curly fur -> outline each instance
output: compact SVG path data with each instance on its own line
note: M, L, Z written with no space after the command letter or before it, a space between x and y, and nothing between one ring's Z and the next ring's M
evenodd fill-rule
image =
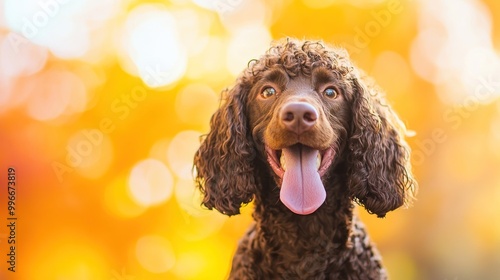
M196 183L204 196L203 204L209 209L215 209L227 215L238 214L241 206L254 200L255 210L253 215L255 222L241 241L233 260L230 279L386 279L386 274L379 255L369 239L363 225L354 211L354 202L364 206L368 212L383 217L389 212L412 201L416 186L410 170L409 159L410 150L404 140L405 129L392 109L385 103L382 91L351 63L345 50L325 47L321 42L303 42L291 39L286 39L275 43L260 59L251 61L232 89L223 93L224 101L211 119L210 129L195 156L194 163L197 172ZM343 102L326 102L314 96L308 99L319 107L323 128L304 139L304 144L320 146L319 139L330 139L336 151L336 156L326 175L322 178L326 192L326 202L313 213L305 216L294 214L279 201L279 180L268 165L264 146L274 140L285 143L287 136L278 130L273 117L286 98L295 98L292 93L276 98L276 102L261 104L256 101L260 84L263 79L274 79L273 75L284 76L286 80L281 82L293 85L300 85L302 80L310 79L317 69L328 72L336 78L336 85L343 94ZM326 130L331 130L328 135L320 133Z

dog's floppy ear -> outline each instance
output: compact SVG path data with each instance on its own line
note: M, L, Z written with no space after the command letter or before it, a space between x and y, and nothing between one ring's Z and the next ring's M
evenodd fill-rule
M348 171L348 181L350 193L354 200L365 207L369 213L375 214L379 217L384 217L386 213L405 204L409 204L413 198L416 184L412 176L409 160L410 150L404 139L405 128L397 116L388 105L384 104L383 98L376 86L368 86L360 77L355 77L351 80L353 87L352 114L352 122L348 145L349 152L348 157L349 166Z
M254 175L253 163L256 153L251 137L248 132L245 101L247 91L238 83L229 91L223 93L225 100L211 118L209 131L195 155L194 166L197 172L196 177L196 184L204 196L203 203L208 209L216 209L222 213L228 215L239 214L241 205L251 202L256 189L256 179Z

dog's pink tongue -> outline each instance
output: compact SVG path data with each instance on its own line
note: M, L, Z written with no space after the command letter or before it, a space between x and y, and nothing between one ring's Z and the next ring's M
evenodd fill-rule
M317 210L323 203L326 197L326 193L316 166L318 151L306 146L298 145L293 146L282 150L285 160L286 170L283 176L282 184L280 192L280 198L284 205L288 207L292 211L297 214L305 215L310 214Z

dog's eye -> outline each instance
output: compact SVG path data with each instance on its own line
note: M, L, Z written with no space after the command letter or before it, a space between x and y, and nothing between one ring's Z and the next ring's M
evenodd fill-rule
M274 96L276 94L276 90L272 87L267 87L262 90L261 95L264 98L268 98Z
M327 88L323 91L323 94L327 97L331 99L334 99L338 97L338 93L336 89L331 87Z

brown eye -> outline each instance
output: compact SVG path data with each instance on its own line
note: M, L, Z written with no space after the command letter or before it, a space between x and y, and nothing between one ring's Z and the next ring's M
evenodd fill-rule
M267 87L263 89L260 95L265 99L269 98L275 95L276 94L276 90L272 87Z
M338 97L338 93L336 89L332 87L330 87L326 88L323 92L323 94L327 97L331 99L334 99Z

